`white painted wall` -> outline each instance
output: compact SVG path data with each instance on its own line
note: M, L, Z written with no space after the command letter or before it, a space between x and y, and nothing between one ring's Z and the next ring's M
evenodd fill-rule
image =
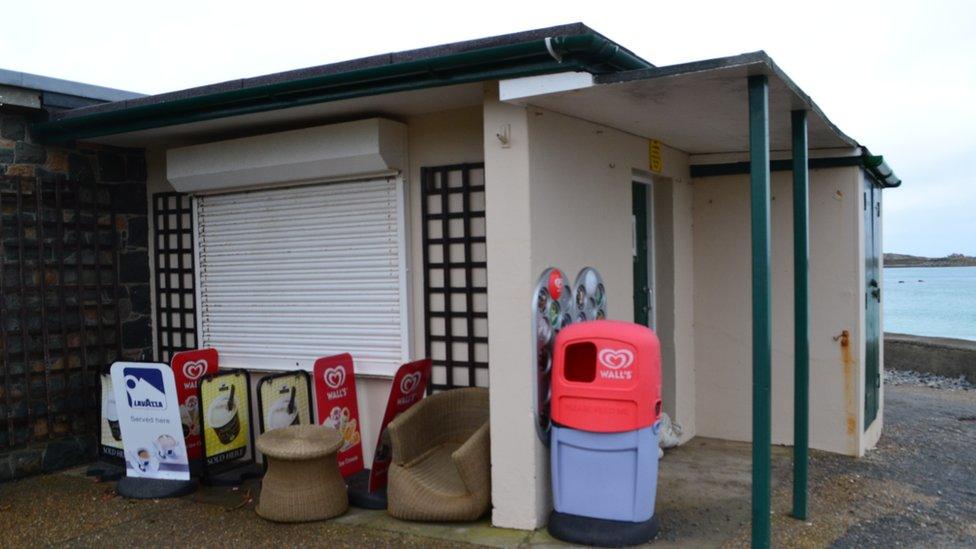
M411 340L414 358L424 357L422 248L421 244L420 167L425 166L482 161L484 152L482 137L482 107L472 107L409 117L405 122L407 126L407 156L410 168L404 173L408 190L407 209L410 239L408 250L411 281ZM379 377L362 377L357 380L357 386L365 463L370 464L390 389L390 380ZM147 154L148 170L148 209L152 212L152 194L160 192L173 192L173 188L166 178L166 150L148 150ZM254 372L252 376L252 389L267 372ZM155 321L155 276L152 281L153 321ZM154 269L154 254L150 253L150 269ZM153 234L153 220L150 215L150 234ZM257 421L257 410L255 405L253 421Z
M532 284L545 267L561 267L572 281L584 266L595 267L603 276L607 291L609 319L633 321L632 191L633 169L646 167L648 162L647 140L553 112L529 107L528 114L530 154L532 237Z
M674 177L655 179L654 206L655 210L654 225L657 323L657 334L661 342L662 362L662 398L665 410L683 430L680 439L682 443L694 437L697 431L695 414L696 406L696 381L694 309L694 258L693 187L687 175L687 156L673 149L671 154L665 154L665 173L671 173L669 168L674 165Z
M484 160L484 149L482 135L482 106L476 106L410 117L406 120L409 166L408 181L411 242L410 246L412 282L412 304L413 348L415 357L422 357L424 352L424 334L422 236L420 172L422 167L444 165L466 162L480 162Z
M561 267L572 279L583 266L596 266L606 281L610 318L628 321L633 319L633 277L631 203L632 170L648 168L648 141L639 137L541 109L498 103L489 89L485 107L484 129L488 195L489 315L492 432L493 525L531 530L544 524L551 505L549 498L548 451L538 440L534 429L532 357L535 343L530 324L530 296L539 274L549 266ZM668 312L672 333L668 340L673 353L689 371L681 373L681 387L690 394L694 381L692 338L691 270L692 259L691 238L691 190L687 173L687 155L666 148L664 176L658 188L669 188L672 199L654 208L673 208L672 223L661 236L671 244L670 263L659 260L660 273L670 279L670 296L680 302ZM495 135L507 131L510 137L507 147ZM682 408L682 414L693 414L693 405Z
M860 169L852 167L810 171L810 257L811 447L851 455L862 455L863 365L863 260ZM701 178L694 181L694 290L695 300L696 422L699 435L738 440L751 440L751 261L748 175ZM772 309L773 313L772 438L775 444L792 444L793 400L793 333L792 192L790 171L772 173ZM844 350L838 336L847 329L850 345Z

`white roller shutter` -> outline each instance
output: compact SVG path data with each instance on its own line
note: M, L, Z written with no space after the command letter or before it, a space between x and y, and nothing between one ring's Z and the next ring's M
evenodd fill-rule
M262 369L310 369L316 358L345 352L352 353L359 373L390 375L408 356L404 231L401 182L395 177L363 181L323 184L198 197L197 204L198 301L201 343L219 350L222 366Z

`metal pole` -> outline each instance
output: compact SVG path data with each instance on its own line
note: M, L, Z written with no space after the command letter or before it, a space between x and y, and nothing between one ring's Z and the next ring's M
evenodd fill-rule
M794 263L794 307L795 323L794 346L794 415L793 516L801 520L807 520L809 421L809 298L808 294L809 214L809 191L807 121L806 110L794 110L792 115L793 197Z
M771 367L770 214L770 192L768 90L767 77L762 74L748 77L749 103L749 133L752 259L752 297L753 411L752 436L753 440L752 463L752 548L766 548L770 546L771 470L771 400L770 389Z

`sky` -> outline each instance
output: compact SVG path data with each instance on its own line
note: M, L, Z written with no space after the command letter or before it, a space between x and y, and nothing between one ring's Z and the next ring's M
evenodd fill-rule
M5 22L0 28L0 67L146 93L155 93L377 54L579 21L586 24L659 66L764 49L844 132L886 159L904 183L901 188L884 192L884 251L932 256L960 253L976 256L976 1L920 1L702 2L688 0L611 2L576 1L402 2L183 1L150 2L86 0L6 3L2 9Z

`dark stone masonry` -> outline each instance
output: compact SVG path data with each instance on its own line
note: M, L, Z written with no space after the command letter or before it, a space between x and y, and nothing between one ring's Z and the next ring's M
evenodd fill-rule
M48 115L43 109L18 109L0 105L0 307L0 482L70 467L96 458L100 394L98 374L117 359L152 360L152 348L145 152L83 143L52 147L33 140L29 125Z

